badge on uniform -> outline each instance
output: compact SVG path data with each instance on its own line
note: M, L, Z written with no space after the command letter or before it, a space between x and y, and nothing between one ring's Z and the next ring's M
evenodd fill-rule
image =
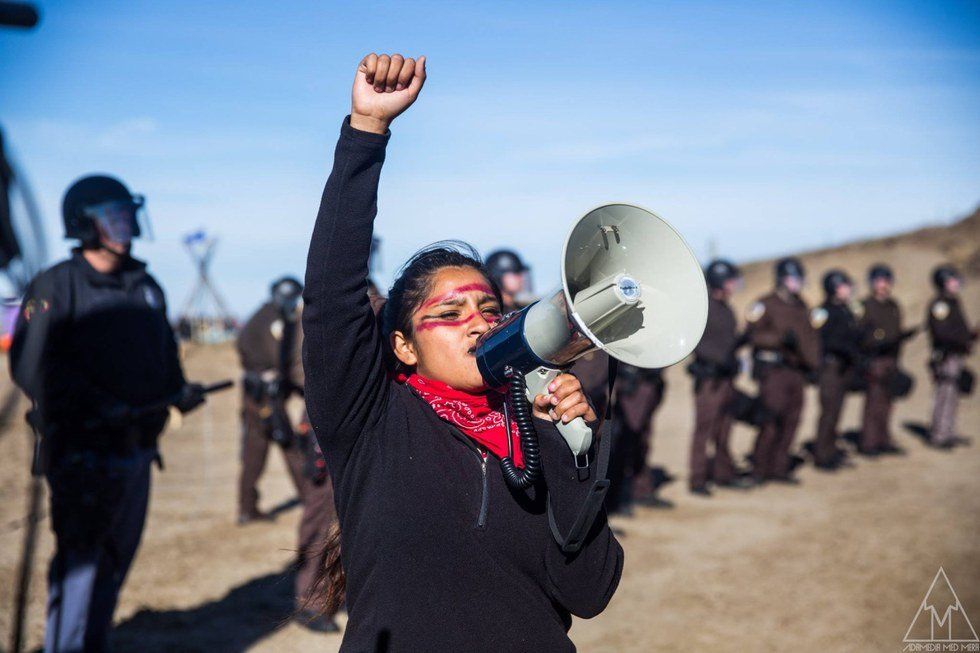
M24 303L22 310L23 317L28 323L36 315L46 313L50 308L50 302L45 299L31 299Z
M810 311L810 320L811 326L815 329L819 329L826 323L829 316L828 311L822 307L816 307Z
M946 301L938 300L932 306L931 313L934 318L939 321L945 320L950 315L950 306Z
M270 327L270 331L274 339L278 341L282 340L284 328L284 324L282 319L277 319L271 323Z
M746 320L751 323L757 322L758 320L762 318L766 310L765 305L761 302L756 302L750 306L746 314Z
M157 309L161 307L161 301L154 289L148 285L144 285L143 290L144 298L148 306L154 309Z

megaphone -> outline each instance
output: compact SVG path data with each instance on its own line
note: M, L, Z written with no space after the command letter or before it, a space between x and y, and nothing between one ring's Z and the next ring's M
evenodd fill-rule
M526 401L532 401L559 373L588 352L602 350L623 363L645 368L662 368L684 359L698 344L707 321L707 291L702 269L690 248L672 226L651 211L629 204L609 204L593 209L575 223L564 242L561 264L561 286L534 304L506 316L478 340L476 354L479 371L489 386L511 385L511 400L520 430L526 469L518 473L508 456L501 462L506 480L514 487L529 487L540 474L536 439L524 435L530 420ZM556 425L577 460L591 447L592 433L582 418Z

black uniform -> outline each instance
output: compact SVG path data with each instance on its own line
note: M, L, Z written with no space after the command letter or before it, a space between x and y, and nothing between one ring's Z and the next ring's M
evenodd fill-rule
M13 379L35 403L35 423L43 433L44 449L48 455L47 476L51 491L51 513L57 548L51 565L46 650L103 650L119 590L137 548L148 501L150 463L156 455L156 440L167 419L166 407L127 421L127 410L172 399L184 385L175 339L167 319L164 293L140 261L127 257L118 273L100 274L77 249L70 258L37 276L24 297L9 357Z
M105 275L93 269L78 249L68 259L35 277L25 294L10 353L11 371L16 383L35 401L48 428L61 427L71 432L51 440L56 449L65 446L114 448L135 442L126 441L126 428L87 428L83 425L123 406L136 407L164 400L178 392L184 385L174 334L166 317L166 305L163 291L141 261L129 257L119 272ZM141 420L137 444L153 446L168 413L163 408Z
M840 461L843 452L837 448L837 426L845 397L861 358L860 344L863 332L854 313L846 303L833 299L829 299L811 312L811 323L819 332L822 348L822 365L819 378L819 393L821 410L813 453L816 464L823 467L831 466Z

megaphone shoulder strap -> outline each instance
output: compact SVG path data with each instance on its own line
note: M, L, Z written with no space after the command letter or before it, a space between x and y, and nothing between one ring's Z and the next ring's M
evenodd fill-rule
M613 392L618 365L618 361L610 355L609 359L607 400L605 413L596 448L596 460L594 481L580 507L569 531L566 535L562 535L554 513L549 495L547 506L549 525L554 538L564 553L575 553L583 546L586 537L603 505L610 483L607 477L611 448L611 427Z

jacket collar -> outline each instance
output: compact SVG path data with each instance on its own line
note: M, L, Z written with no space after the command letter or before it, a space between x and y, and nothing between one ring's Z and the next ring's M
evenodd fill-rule
M72 248L71 263L84 274L87 280L94 285L108 287L121 287L130 288L146 276L146 263L130 256L126 258L118 271L108 274L97 271L87 260L84 256L81 248Z

